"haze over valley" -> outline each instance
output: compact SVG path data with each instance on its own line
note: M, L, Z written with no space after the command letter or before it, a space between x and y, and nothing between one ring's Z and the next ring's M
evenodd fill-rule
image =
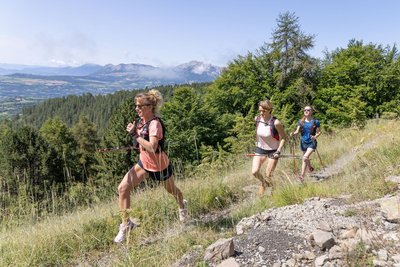
M24 106L32 105L44 99L60 97L68 95L80 95L85 93L98 94L108 94L120 90L128 90L165 85L198 83L205 82L210 82L216 79L221 73L221 67L203 63L198 61L193 61L173 67L164 68L141 64L121 64L115 65L109 64L104 66L92 64L88 64L76 67L49 67L0 64L0 115L14 115L19 113Z

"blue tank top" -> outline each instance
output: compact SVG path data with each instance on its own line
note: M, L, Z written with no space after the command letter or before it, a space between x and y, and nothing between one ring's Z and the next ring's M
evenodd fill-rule
M314 123L316 128L320 128L320 123L317 119L313 119L310 121L304 121L303 130L302 137L301 135L301 140L302 142L307 144L312 143L311 136L311 131ZM302 127L301 124L301 119L298 123L298 126Z

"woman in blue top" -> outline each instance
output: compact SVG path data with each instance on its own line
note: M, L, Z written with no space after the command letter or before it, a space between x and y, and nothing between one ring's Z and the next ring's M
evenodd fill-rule
M299 120L297 128L294 132L290 133L290 136L297 135L300 131L301 135L301 144L300 146L303 153L303 157L301 174L298 178L303 182L306 169L307 169L311 172L315 169L311 165L309 158L312 153L314 152L317 147L317 137L321 135L320 128L320 122L316 119L312 117L313 109L309 106L304 107L304 114L303 119Z

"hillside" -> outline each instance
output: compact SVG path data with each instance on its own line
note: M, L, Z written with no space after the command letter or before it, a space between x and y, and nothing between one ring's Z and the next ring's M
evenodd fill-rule
M137 94L144 91L140 89L136 90L123 90L105 95L93 95L88 93L81 95L72 95L59 98L54 98L45 100L30 107L27 106L22 109L22 113L18 120L39 129L46 120L56 117L60 118L70 127L78 121L80 116L84 115L88 117L90 121L94 123L97 127L99 136L101 137L107 127L110 118L113 114L123 103L132 98ZM163 95L165 101L168 101L171 96L173 91L179 88L187 86L201 90L210 84L208 83L198 83L200 84L180 85L170 85L154 87L152 88L160 91Z
M257 263L270 266L277 261L288 265L299 247L288 235L294 237L302 248L310 252L293 257L304 261L303 266L310 266L315 259L327 261L331 254L322 258L327 253L310 244L307 235L311 229L324 227L320 218L325 218L335 234L345 229L337 228L342 224L355 225L360 229L368 229L386 237L399 238L399 225L393 222L389 223L368 206L384 196L398 194L396 184L385 179L390 176L399 176L400 140L396 133L400 130L398 121L369 121L365 130L348 129L330 134L324 133L321 137L319 152L327 171L330 166L336 166L336 172L318 182L310 175L304 184L299 184L293 177L293 161L281 159L275 174L276 189L272 197L256 198L257 182L250 174L250 160L241 156L213 165L205 165L187 179L178 179L178 184L189 200L190 221L183 227L178 224L174 201L159 187L140 189L133 193L133 215L141 219L142 225L132 233L127 244L118 247L111 242L118 225L118 216L116 199L92 205L89 209L83 209L58 217L53 217L40 222L1 229L0 245L3 252L0 265L6 266L15 260L17 265L106 266L169 266L175 263L175 266L214 266L212 262L206 263L203 259L206 248L220 238L234 237L237 262L244 266L253 266ZM370 238L370 243L357 241L355 254L341 255L343 261L351 266L358 266L356 262L364 262L363 266L369 265L374 258L382 260L386 252L386 262L391 265L396 259L396 243ZM323 169L315 154L312 160L318 171ZM235 236L240 224L243 231L242 236ZM286 250L285 244L292 246L293 250ZM289 152L291 145L287 145L285 154ZM286 255L273 252L286 251ZM346 164L339 163L346 157ZM379 226L380 221L385 227ZM272 262L268 258L277 260Z

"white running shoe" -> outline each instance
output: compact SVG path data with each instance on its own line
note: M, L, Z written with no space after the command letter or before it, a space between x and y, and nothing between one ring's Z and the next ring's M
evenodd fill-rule
M185 222L187 215L187 210L188 202L185 198L183 201L184 207L183 209L179 208L179 219L181 223Z
M121 243L125 240L127 232L129 232L133 229L137 227L137 225L129 219L127 224L121 223L119 227L119 231L117 235L114 239L114 242L119 244Z

